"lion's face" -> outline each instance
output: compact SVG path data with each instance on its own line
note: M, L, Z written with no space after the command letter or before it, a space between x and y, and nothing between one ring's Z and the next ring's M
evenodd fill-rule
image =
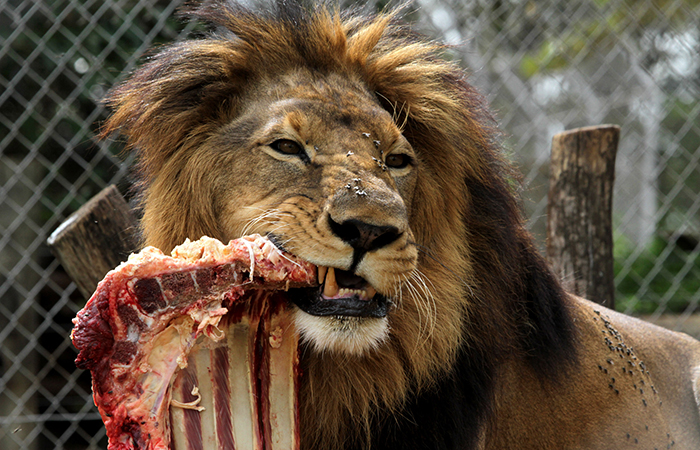
M320 350L336 350L360 353L383 342L388 335L389 325L387 318L402 296L401 286L416 270L417 252L409 218L417 172L417 156L393 119L362 86L337 75L313 79L310 73L297 71L278 80L260 86L249 95L254 99L235 118L208 141L200 155L217 161L210 181L218 185L215 209L222 239L226 240L253 233L269 236L284 249L318 266L319 288L296 291L291 295L298 306L297 324L304 338Z

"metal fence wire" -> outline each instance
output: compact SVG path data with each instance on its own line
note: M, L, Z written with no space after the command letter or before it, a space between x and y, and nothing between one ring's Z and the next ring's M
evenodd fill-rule
M525 206L533 233L541 240L544 232L549 150L553 134L573 127L611 123L621 125L614 206L617 308L700 336L695 315L700 297L700 60L700 0L414 0L416 28L456 46L446 57L455 58L470 68L472 83L488 96L507 135L507 150L523 171ZM97 143L92 139L106 112L100 101L106 90L143 60L148 48L184 37L192 27L173 18L180 1L154 0L0 0L0 321L0 449L75 449L107 447L103 427L91 399L89 374L74 368L75 352L69 340L72 319L85 302L45 245L46 238L67 216L108 184L116 183L124 193L129 187L128 167L132 162L115 143Z

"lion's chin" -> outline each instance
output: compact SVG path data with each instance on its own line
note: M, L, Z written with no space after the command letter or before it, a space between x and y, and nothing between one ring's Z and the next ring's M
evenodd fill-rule
M295 324L300 333L302 341L308 343L318 352L338 352L356 355L360 355L379 347L389 336L389 327L387 317L371 317L335 316L316 316L307 313L300 308L296 308L295 317Z

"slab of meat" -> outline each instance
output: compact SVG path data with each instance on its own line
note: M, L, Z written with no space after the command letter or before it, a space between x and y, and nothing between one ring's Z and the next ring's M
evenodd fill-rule
M296 333L284 293L290 287L308 286L316 283L316 266L282 253L268 240L256 235L235 240L226 245L207 237L176 247L169 257L153 247L144 249L108 273L84 308L77 315L71 337L79 352L75 365L91 371L94 400L105 423L110 449L298 449L297 406L298 353Z

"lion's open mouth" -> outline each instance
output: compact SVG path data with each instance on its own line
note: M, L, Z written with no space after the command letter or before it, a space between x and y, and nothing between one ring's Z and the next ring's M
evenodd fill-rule
M344 316L381 318L386 316L388 309L388 299L379 293L363 278L351 272L336 268L319 266L318 271L319 286L314 288L303 288L290 290L290 299L300 308L307 313L316 316Z

